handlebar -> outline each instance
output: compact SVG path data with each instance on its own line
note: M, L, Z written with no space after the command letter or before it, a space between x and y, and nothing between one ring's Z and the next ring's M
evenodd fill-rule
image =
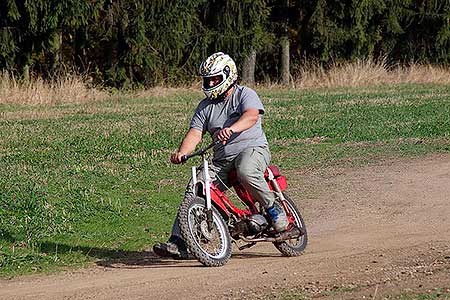
M208 151L211 148L217 144L221 143L220 142L218 139L217 141L213 141L212 143L207 146L196 151L191 153L192 154L187 155L183 155L181 158L181 162L183 163L187 161L189 159L193 157L202 155Z

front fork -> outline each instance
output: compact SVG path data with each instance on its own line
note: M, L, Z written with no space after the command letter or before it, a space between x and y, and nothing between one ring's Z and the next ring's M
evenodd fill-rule
M211 196L211 192L210 188L211 184L211 180L209 174L209 165L207 160L204 156L203 159L203 171L204 185L206 201L206 218L208 227L208 231L212 232L213 228L213 218L212 213ZM193 190L194 194L196 194L197 175L197 171L195 166L193 166L192 169L192 176Z

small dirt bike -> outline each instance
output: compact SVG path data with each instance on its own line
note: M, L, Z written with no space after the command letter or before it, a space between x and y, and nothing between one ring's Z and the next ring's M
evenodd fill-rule
M307 234L305 224L301 215L294 202L284 192L287 186L286 178L281 174L276 166L272 165L267 168L264 175L270 190L275 193L275 204L285 210L289 223L287 230L281 233L277 233L263 214L259 206L239 182L235 170L229 173L229 183L235 190L245 209L241 209L235 206L217 186L210 181L209 168L206 152L218 142L214 142L208 146L181 158L183 162L194 156L201 156L203 161L203 180L197 182L197 172L196 167L192 167L192 179L194 196L185 198L179 208L178 217L182 236L191 254L205 266L222 266L230 259L232 250L232 241L242 245L238 247L240 251L253 246L259 242L272 242L277 249L285 256L298 256L305 248L307 244Z

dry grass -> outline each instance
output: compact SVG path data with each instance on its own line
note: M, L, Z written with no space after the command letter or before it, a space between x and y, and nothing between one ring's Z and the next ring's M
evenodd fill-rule
M160 86L147 89L137 90L130 94L131 97L135 98L162 97L166 97L176 95L182 95L187 93L191 94L195 93L199 93L200 98L203 94L201 92L201 86L197 84L192 84L191 86L169 87L162 87Z
M165 87L161 86L148 89L144 89L132 91L127 90L110 93L104 89L93 87L89 82L89 78L79 75L68 74L54 80L45 80L40 77L33 77L27 82L18 79L7 71L0 74L0 104L29 104L33 105L46 104L75 103L92 102L113 98L134 98L165 97L175 95L182 95L186 93L197 93L201 94L201 89L199 83L195 82L190 85L176 87Z
M55 80L46 81L39 77L33 78L26 82L20 81L8 72L0 73L0 103L33 104L47 104L70 103L78 103L101 100L111 97L108 93L100 90L96 88L88 87L87 80L83 76L69 74Z
M88 84L88 78L82 76L69 74L52 81L46 81L39 77L35 77L27 82L22 82L7 72L2 72L0 76L0 104L10 103L23 104L48 104L92 102L107 99L114 97L135 98L162 97L198 93L202 97L199 82L194 82L190 85L176 87L157 87L149 89L131 91L120 91L113 94L101 89L93 87ZM353 62L336 64L327 70L314 63L305 66L296 74L292 84L292 88L300 89L346 87L359 87L385 84L414 83L450 84L450 69L445 67L419 64L413 64L407 67L399 66L393 67L384 61L378 62L368 59L364 59ZM269 89L286 88L278 84L266 83L258 85L258 89Z
M316 65L309 65L301 69L297 77L293 82L294 88L311 88L350 87L355 87L385 84L412 83L423 83L450 84L450 69L444 67L428 65L416 64L406 67L399 66L393 67L388 65L386 61L376 62L368 59L348 63L336 64L328 70Z

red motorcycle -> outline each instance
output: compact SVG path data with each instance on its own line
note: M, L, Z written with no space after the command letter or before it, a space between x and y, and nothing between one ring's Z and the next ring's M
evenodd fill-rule
M216 144L212 143L208 146L182 158L183 163L193 156L202 156L203 164L203 180L197 181L197 169L192 166L192 178L194 197L185 198L180 206L178 216L182 236L191 254L205 266L222 266L230 259L232 250L232 242L237 243L239 251L253 246L259 242L272 242L277 249L285 256L299 256L307 244L307 233L304 221L296 205L284 192L287 186L287 181L276 166L272 165L267 168L264 175L270 190L275 193L276 203L285 210L289 223L287 230L279 234L275 231L257 204L239 182L235 171L229 173L229 183L235 190L245 209L237 208L218 187L210 181L208 161L206 155L207 151Z

